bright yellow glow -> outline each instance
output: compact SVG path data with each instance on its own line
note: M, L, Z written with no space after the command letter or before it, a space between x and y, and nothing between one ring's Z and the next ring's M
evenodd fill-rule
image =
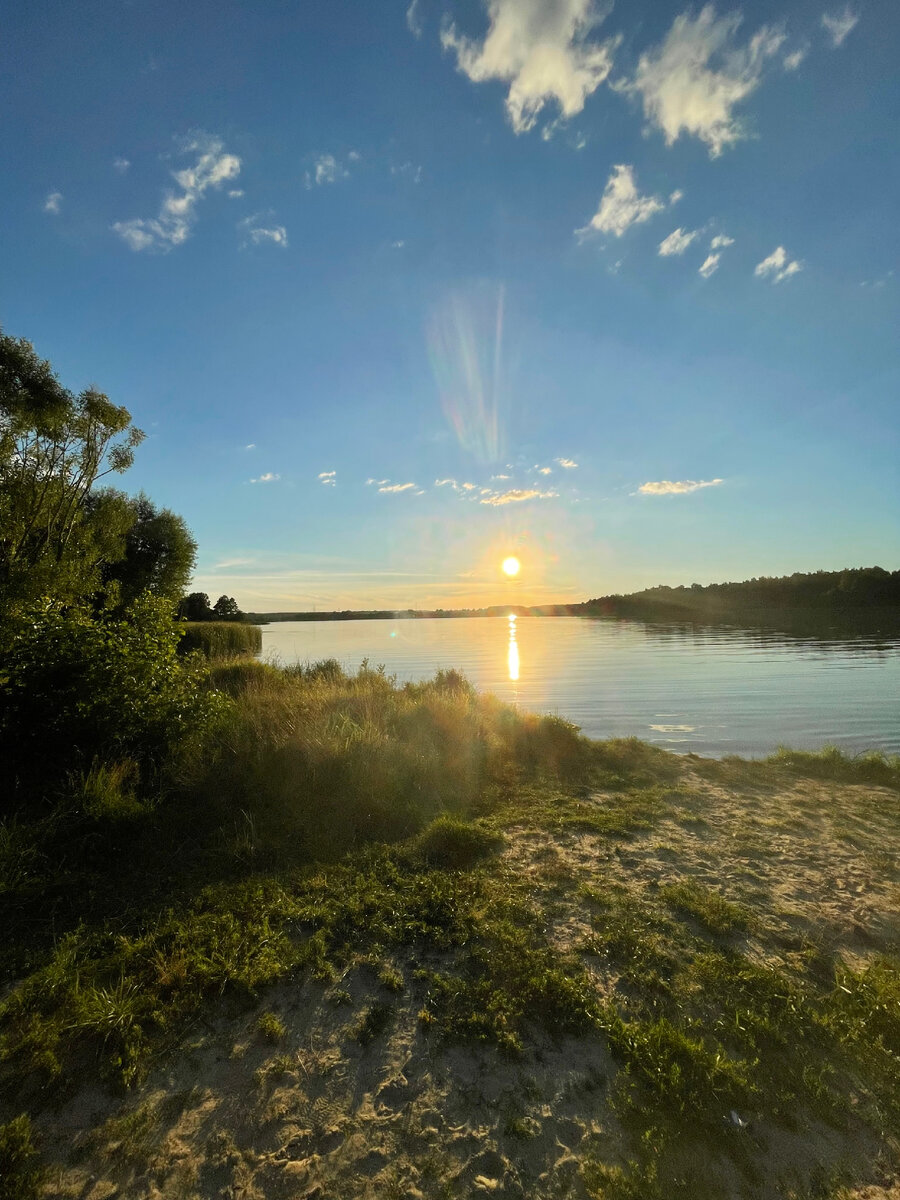
M514 577L519 573L521 566L520 561L515 556L510 556L505 559L501 565L504 573L509 577Z
M519 652L516 635L516 623L514 614L509 616L508 665L509 680L516 682L519 680L520 672L520 663Z

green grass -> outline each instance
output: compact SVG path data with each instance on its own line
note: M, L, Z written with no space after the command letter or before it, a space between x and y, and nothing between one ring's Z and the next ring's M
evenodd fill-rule
M371 1047L416 1016L426 1045L470 1043L528 1062L567 1037L609 1053L614 1067L584 1102L619 1132L616 1153L586 1152L581 1173L590 1196L622 1199L721 1195L721 1161L750 1176L758 1121L788 1133L813 1120L857 1141L900 1126L900 963L897 945L882 944L865 958L842 959L835 935L786 932L774 895L703 883L686 872L694 849L708 862L743 852L740 838L716 828L713 793L691 792L687 764L630 739L591 744L566 722L515 712L446 671L425 684L401 685L368 664L351 676L333 662L287 670L242 660L211 665L206 685L227 695L220 718L152 775L113 757L73 776L41 808L17 813L0 825L0 909L6 989L0 1008L0 1102L10 1116L99 1077L134 1088L166 1049L177 1049L190 1022L222 1011L256 1013L257 1037L274 1045L289 1035L266 990L280 980L346 1009L346 1036ZM890 820L895 808L839 782L885 782L893 768L888 760L783 754L765 763L691 763L690 768L787 821L782 837L809 837L801 805L787 814L778 792L794 779L828 780L828 818L837 831L847 824L865 854L867 821ZM0 1155L12 1162L0 1200L31 1200L36 1159L27 1117L0 1128ZM137 1160L161 1123L157 1109L138 1104L97 1132L105 1147ZM516 1107L501 1131L516 1142L531 1142L537 1126ZM261 1069L266 1078L295 1060L282 1053ZM563 948L557 934L568 920L580 932ZM522 844L534 846L533 870L526 870Z
M262 634L259 626L238 622L225 622L211 621L207 622L179 622L179 629L184 631L179 647L180 653L200 652L209 660L218 660L243 655L258 654L262 647Z
M21 1114L8 1122L0 1125L0 1200L37 1200L42 1190L42 1185L46 1172L40 1163L34 1140L31 1122L27 1114Z

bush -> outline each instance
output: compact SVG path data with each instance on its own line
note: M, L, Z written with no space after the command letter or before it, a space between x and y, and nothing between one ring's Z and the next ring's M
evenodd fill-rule
M447 869L464 869L496 851L503 840L498 834L480 823L464 821L456 817L445 815L436 819L418 838L417 847L426 861L431 865Z
M31 1123L27 1115L23 1114L9 1122L0 1126L0 1200L36 1200L40 1192L44 1172L39 1163L37 1153L33 1143Z
M8 767L13 777L50 780L68 773L87 773L96 761L125 761L155 765L178 744L203 729L227 701L202 687L204 669L200 662L177 657L176 649L180 633L172 620L168 602L147 596L138 600L120 619L105 620L82 607L63 614L45 607L32 613L19 627L0 678L0 765Z
M262 643L261 631L258 626L233 622L206 621L208 622L184 622L178 627L184 632L180 647L182 654L198 651L210 660L234 657L249 654L257 654L261 651Z

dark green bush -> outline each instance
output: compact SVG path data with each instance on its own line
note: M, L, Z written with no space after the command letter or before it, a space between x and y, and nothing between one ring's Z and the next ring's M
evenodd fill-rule
M234 622L224 622L208 621L205 622L181 622L179 628L184 632L179 651L183 653L200 652L208 659L213 660L249 654L259 654L263 642L259 626Z
M0 766L5 766L13 777L50 779L89 770L94 762L132 760L139 765L159 763L175 746L202 730L227 701L202 686L204 670L202 663L176 654L180 632L172 621L168 602L145 595L120 618L106 620L85 608L72 609L66 615L46 607L35 611L20 625L0 675Z
M430 865L448 869L464 869L496 851L502 840L498 834L481 823L465 821L451 815L443 815L435 820L417 839L417 848Z
M0 1200L36 1200L40 1193L44 1172L39 1163L37 1152L33 1144L31 1123L27 1115L23 1114L9 1122L0 1126Z

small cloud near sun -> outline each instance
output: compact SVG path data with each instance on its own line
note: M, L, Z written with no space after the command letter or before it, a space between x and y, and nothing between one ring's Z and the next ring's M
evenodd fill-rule
M369 477L366 482L367 486L376 486L379 493L384 494L396 494L411 491L416 491L416 494L422 494L422 489L417 490L418 486L415 482L393 483L388 479L378 480Z
M479 500L482 505L499 506L536 499L546 499L555 498L559 495L555 490L543 491L536 489L511 489L505 492L492 494Z
M638 487L638 492L632 494L651 495L675 495L691 493L700 489L721 485L724 481L721 477L706 481L697 481L691 480L673 481L667 480L646 482Z
M561 457L555 459L559 466L567 470L577 469L578 463L571 459Z

